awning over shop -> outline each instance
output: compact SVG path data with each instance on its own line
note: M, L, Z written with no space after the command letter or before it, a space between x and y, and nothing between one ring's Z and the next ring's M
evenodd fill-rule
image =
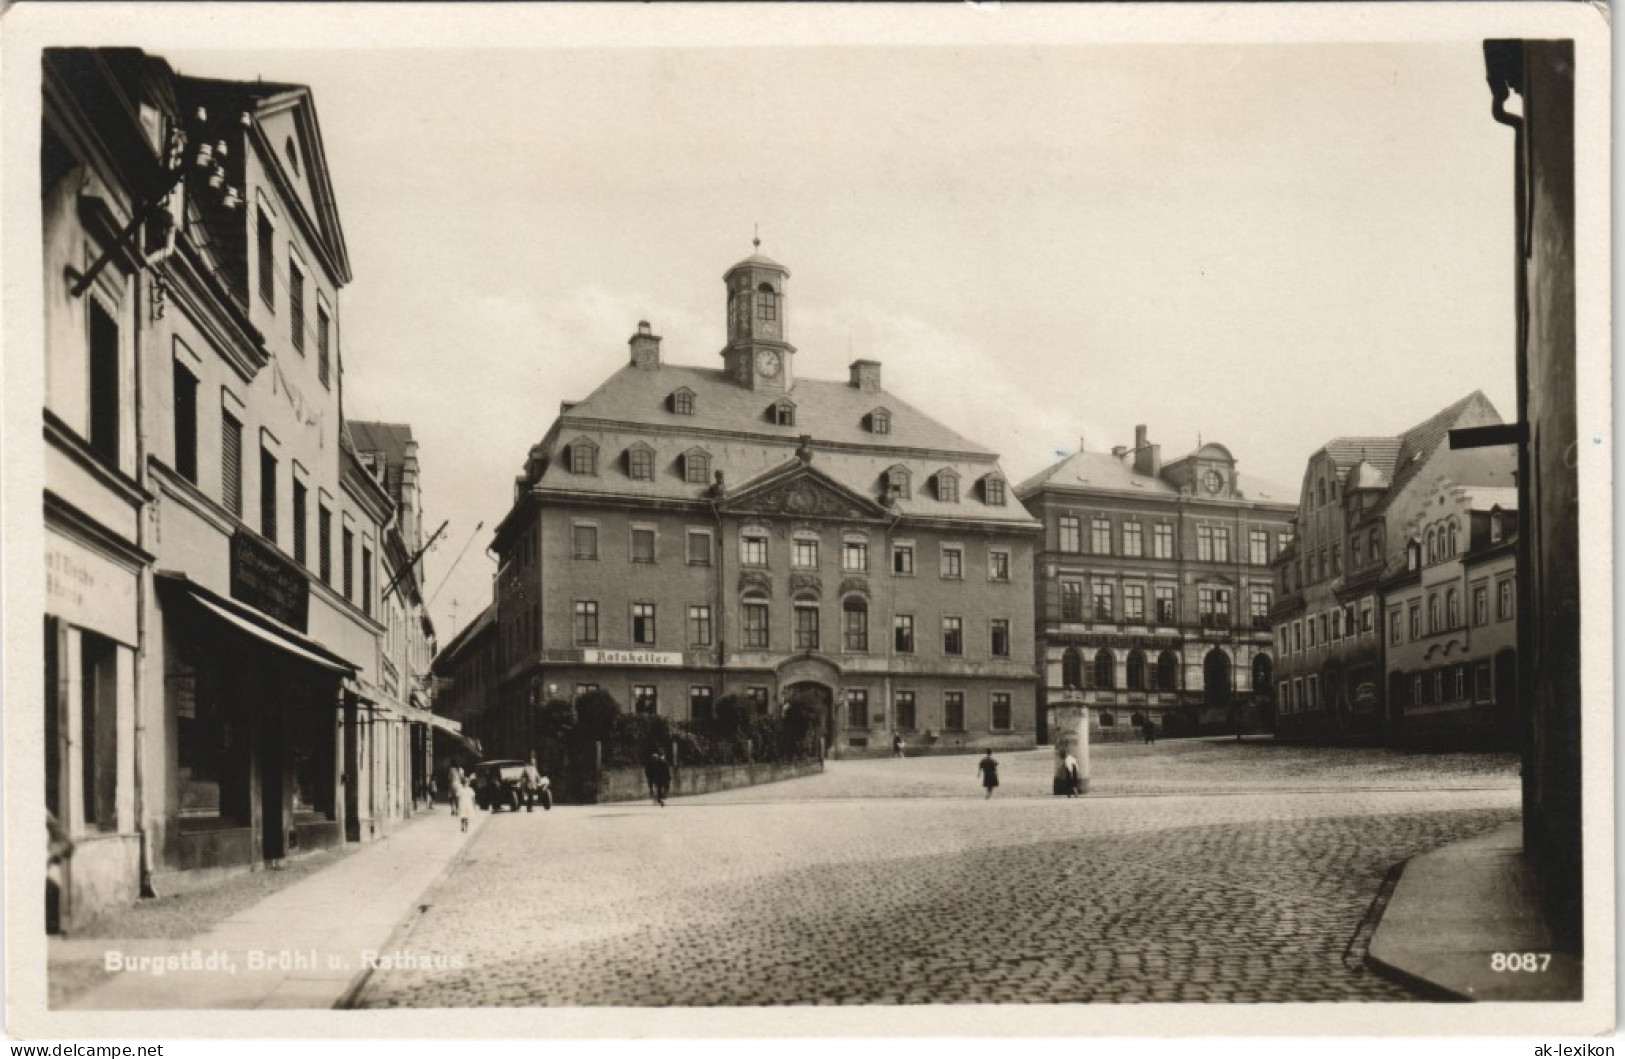
M209 615L252 637L286 654L333 673L347 675L357 672L357 666L289 627L242 604L216 594L181 575L158 574L158 581L183 594Z

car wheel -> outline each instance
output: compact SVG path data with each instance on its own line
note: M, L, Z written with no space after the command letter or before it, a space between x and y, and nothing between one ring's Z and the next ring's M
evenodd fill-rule
M511 812L518 812L520 807L519 798L517 792L510 791L508 795L508 806Z

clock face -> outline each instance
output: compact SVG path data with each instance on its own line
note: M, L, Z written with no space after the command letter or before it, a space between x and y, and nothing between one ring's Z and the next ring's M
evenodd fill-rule
M757 370L762 376L773 377L777 375L780 367L778 354L771 350L760 350L756 356L756 364Z
M1207 491L1215 493L1219 491L1223 484L1223 479L1218 471L1210 469L1203 476L1202 481Z

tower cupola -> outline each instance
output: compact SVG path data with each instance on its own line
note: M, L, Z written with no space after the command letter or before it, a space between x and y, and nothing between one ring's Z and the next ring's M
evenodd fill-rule
M761 392L787 392L794 386L793 361L795 349L787 340L787 309L786 286L790 271L759 252L760 238L752 242L758 251L734 265L724 275L727 298L727 344L722 352L727 373L737 384Z

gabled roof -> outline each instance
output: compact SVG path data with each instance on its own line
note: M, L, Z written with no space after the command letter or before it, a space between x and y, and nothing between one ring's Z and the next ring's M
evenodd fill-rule
M1333 462L1339 482L1346 482L1348 473L1358 465L1367 464L1386 480L1391 480L1401 447L1401 439L1396 437L1354 436L1335 438L1325 444L1323 450Z
M364 454L381 454L384 461L383 482L391 498L398 506L401 502L401 477L408 445L413 440L410 425L350 420L346 422L355 451Z
M1045 486L1091 491L1172 498L1181 495L1178 488L1161 477L1138 473L1128 460L1104 452L1080 451L1055 463L1022 482L1014 492L1024 500ZM1243 501L1295 506L1298 491L1238 471L1236 478L1237 490Z
M1427 457L1444 443L1451 428L1474 406L1481 406L1496 424L1502 420L1481 391L1475 391L1406 431L1399 439L1400 444L1395 468L1391 476L1391 487L1383 505L1400 493L1421 469Z

